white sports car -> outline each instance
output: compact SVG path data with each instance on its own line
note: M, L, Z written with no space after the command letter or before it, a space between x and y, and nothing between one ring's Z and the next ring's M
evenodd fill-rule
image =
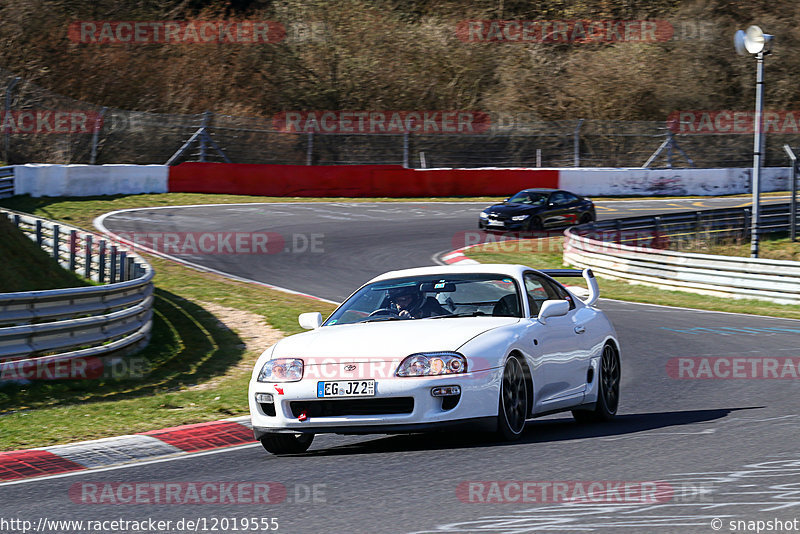
M616 415L620 384L620 349L613 325L595 305L600 291L592 272L566 269L538 271L523 265L483 265L426 267L391 272L378 276L353 293L323 324L320 313L303 313L298 320L307 332L287 337L266 350L258 359L249 386L249 403L254 433L267 451L277 454L306 452L316 433L363 434L421 432L465 425L494 432L507 441L520 437L529 418L570 410L577 421L605 421ZM584 302L552 277L583 276L590 286Z

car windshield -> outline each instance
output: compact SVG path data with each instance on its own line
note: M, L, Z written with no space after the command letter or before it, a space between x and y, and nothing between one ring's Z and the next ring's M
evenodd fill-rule
M362 322L419 319L444 319L456 317L489 316L521 317L519 306L519 289L513 278L505 275L481 274L442 274L400 278L380 281L364 286L337 309L326 322L325 326L357 323Z
M508 202L525 204L536 205L544 204L548 200L548 195L543 193L535 192L520 192L509 198Z

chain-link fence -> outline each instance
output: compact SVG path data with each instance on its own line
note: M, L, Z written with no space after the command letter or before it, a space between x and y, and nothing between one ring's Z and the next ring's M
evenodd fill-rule
M732 134L672 134L664 120L647 122L596 120L535 121L513 113L489 113L492 125L483 133L456 134L434 133L301 133L276 130L272 117L246 117L215 114L163 114L107 108L59 95L0 68L0 87L4 96L0 133L2 137L2 159L8 163L98 163L175 164L185 161L220 161L301 165L396 164L414 168L458 167L678 167L746 167L752 165L752 135ZM800 134L768 134L766 166L787 165L783 144L798 145Z

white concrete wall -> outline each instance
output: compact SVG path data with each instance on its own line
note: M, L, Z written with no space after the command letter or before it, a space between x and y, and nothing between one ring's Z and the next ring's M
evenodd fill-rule
M634 195L657 196L674 196L693 195L705 196L746 193L751 192L752 168L706 169L659 169L655 170L622 168L580 168L578 169L561 169L559 179L560 187L583 195L594 196L623 196ZM789 168L770 167L762 169L762 192L789 190Z
M164 193L168 192L168 167L164 165L128 165L124 164L102 165L71 165L28 164L15 166L15 194L29 194L35 197L90 196L123 194Z

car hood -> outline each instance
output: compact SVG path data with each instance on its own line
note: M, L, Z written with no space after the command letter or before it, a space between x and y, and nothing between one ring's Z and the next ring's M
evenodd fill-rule
M511 216L518 214L528 213L542 209L542 207L538 206L515 203L507 203L505 204L498 204L488 207L484 211L488 213L494 213Z
M351 362L401 359L416 352L454 351L476 336L493 329L518 322L520 318L508 317L466 317L460 318L404 320L343 325L325 326L315 330L291 336L278 342L272 353L272 358L334 358L342 362Z

